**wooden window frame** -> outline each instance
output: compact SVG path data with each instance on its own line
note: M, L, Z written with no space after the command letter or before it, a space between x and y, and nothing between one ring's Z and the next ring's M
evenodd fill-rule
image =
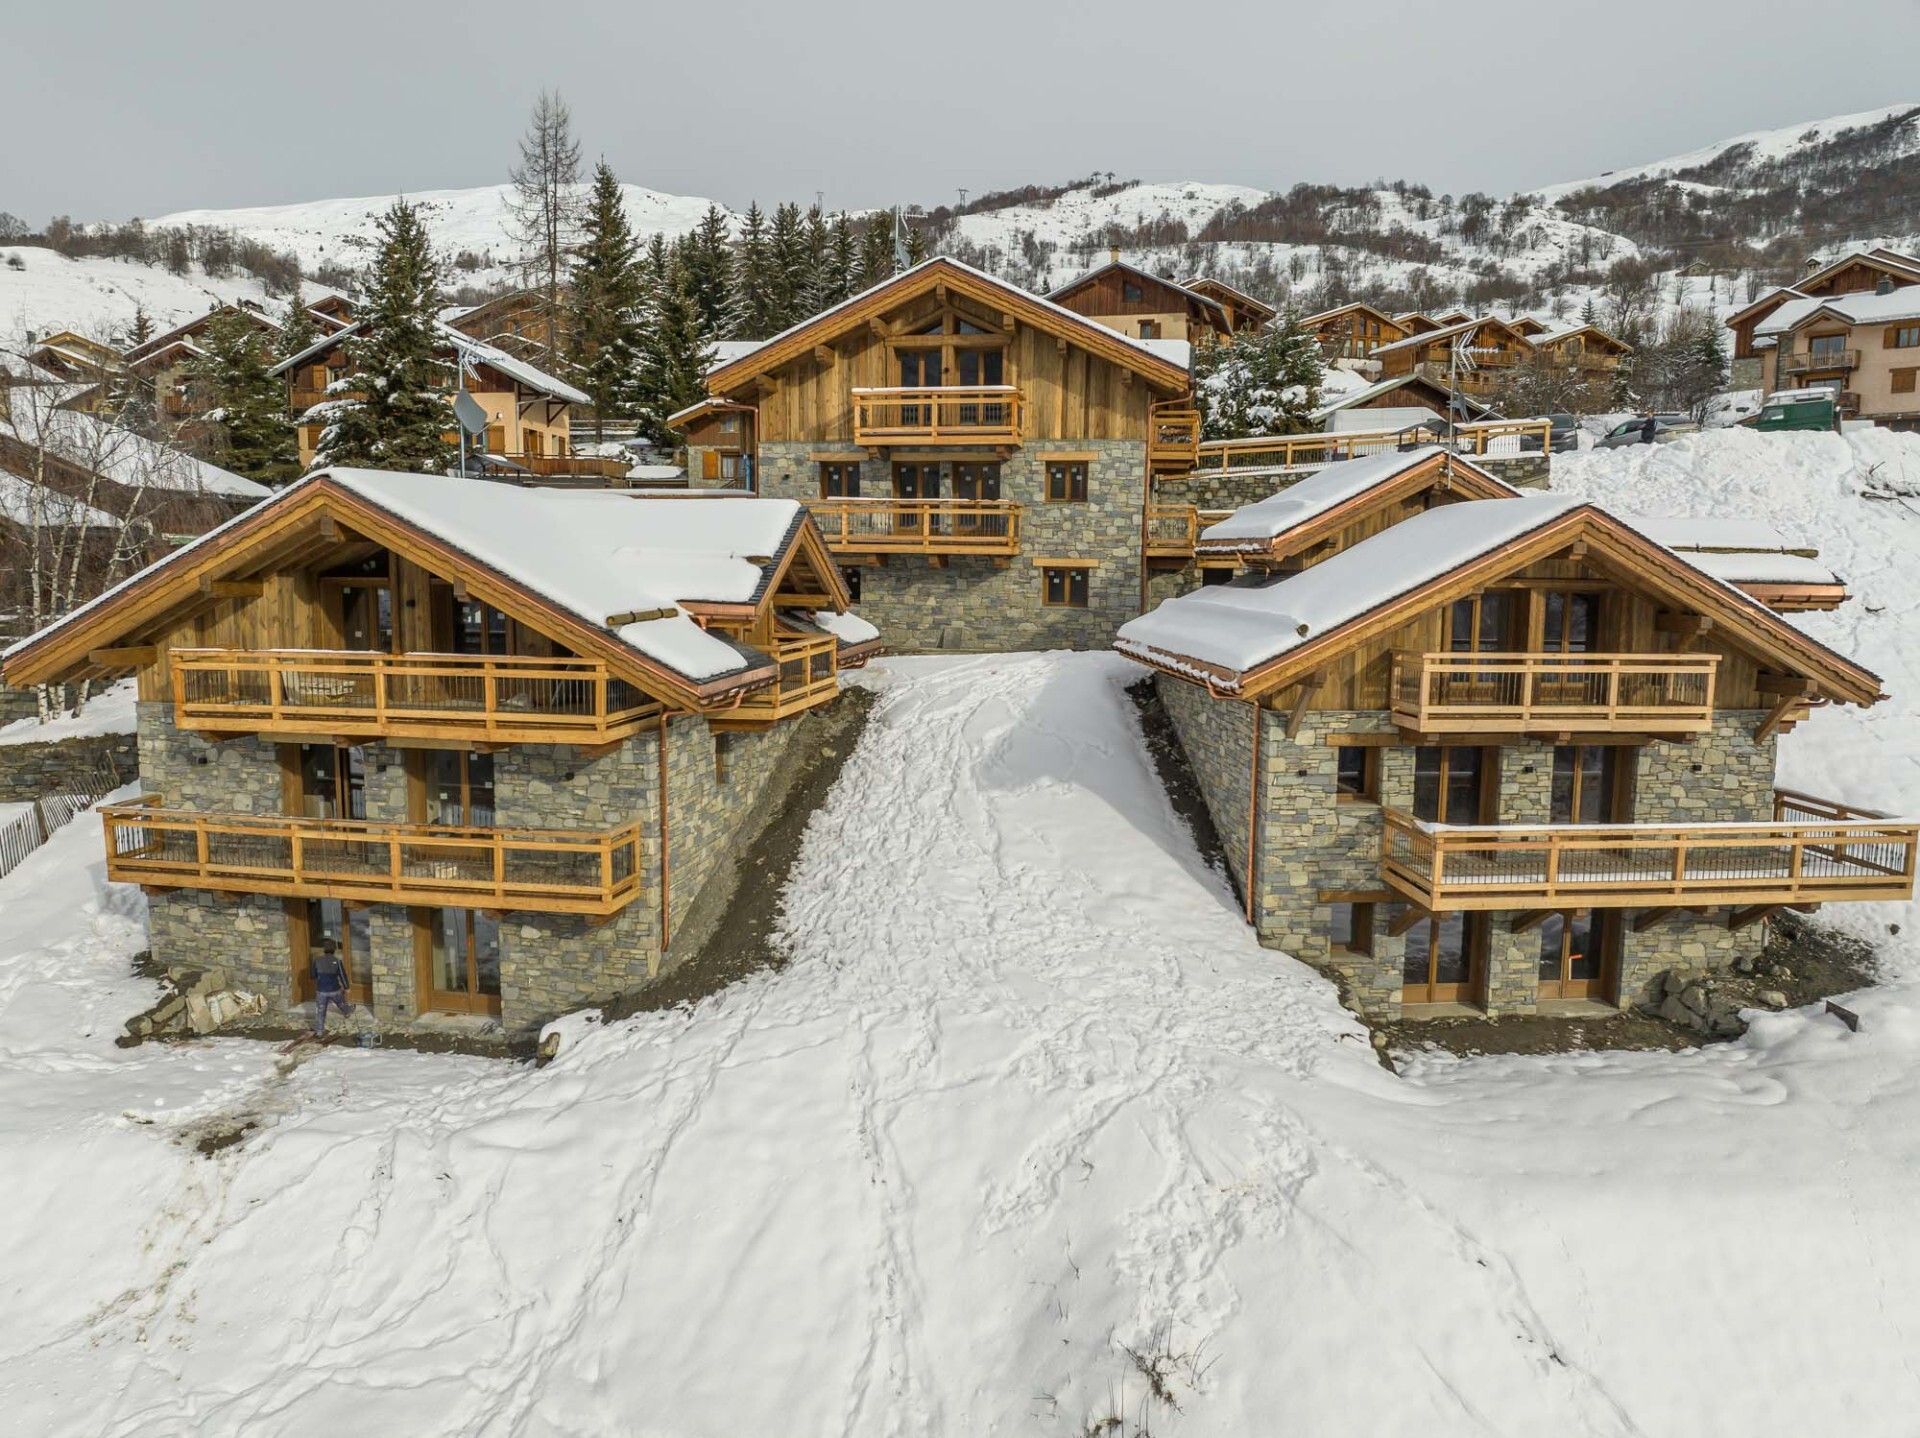
M1042 607L1049 608L1086 609L1091 607L1090 572L1094 566L1088 561L1035 561L1042 578ZM1057 600L1049 598L1056 574L1062 576L1061 589L1064 598ZM1080 599L1076 603L1072 596L1076 583L1080 592Z
M1401 964L1403 1006L1422 1007L1443 1004L1458 1004L1473 1007L1484 1007L1487 989L1491 926L1490 916L1486 911L1456 912L1452 914L1431 914L1417 921L1407 934L1424 925L1428 927L1428 981L1420 986L1426 993L1425 997L1408 1000L1404 955ZM1465 982L1457 985L1439 985L1431 980L1436 968L1435 954L1441 928L1449 917L1461 918L1463 944L1467 966ZM1460 991L1451 995L1433 996L1432 990L1442 986Z
M1043 498L1046 503L1089 503L1091 465L1087 458L1079 456L1048 456L1043 461ZM1056 493L1056 470L1061 476L1060 492Z
M1920 347L1920 325L1895 325L1888 328L1885 347L1896 349Z
M1456 745L1414 745L1415 782L1417 795L1417 778L1420 753L1428 749L1437 750L1441 758L1435 788L1441 813L1434 818L1422 821L1436 823L1459 823L1463 821L1448 819L1444 812L1451 774L1453 754L1477 750L1482 754L1476 815L1468 823L1492 823L1497 815L1502 752L1499 745L1460 744Z
M1920 367L1895 367L1890 372L1890 392L1897 394L1908 394L1920 391Z
M1339 900L1329 905L1328 935L1330 953L1357 956L1370 956L1374 953L1377 928L1374 902ZM1346 910L1348 935L1344 942L1340 936L1339 915L1341 910Z
M1535 959L1536 999L1550 1002L1585 999L1605 1003L1616 1002L1625 914L1618 910L1594 909L1584 912L1590 931L1598 935L1599 951L1594 978L1585 981L1566 978L1571 951L1570 938L1578 911L1561 912L1550 916L1541 924L1541 936ZM1560 977L1549 980L1541 972L1547 962L1548 938L1557 919L1559 927L1556 972ZM1584 984L1584 992L1567 993L1570 984Z
M1379 804L1380 746L1376 745L1336 745L1335 792L1336 802L1344 804ZM1360 760L1360 788L1356 791L1343 787L1341 780L1341 770L1344 759L1350 754L1358 755Z
M861 465L857 460L834 459L817 461L818 471L819 497L823 499L860 497ZM842 487L836 495L831 486L836 476ZM849 492L845 487L850 471L853 487Z

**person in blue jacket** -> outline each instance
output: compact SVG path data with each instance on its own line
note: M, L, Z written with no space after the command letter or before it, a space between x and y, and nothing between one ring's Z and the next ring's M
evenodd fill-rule
M315 989L315 1010L314 1033L323 1037L329 1006L337 1008L344 1019L351 1016L353 1008L346 995L348 977L334 939L324 939L310 960L310 967Z

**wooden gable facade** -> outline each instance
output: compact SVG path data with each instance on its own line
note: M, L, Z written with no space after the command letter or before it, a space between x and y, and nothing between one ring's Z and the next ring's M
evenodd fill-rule
M1199 346L1230 338L1235 328L1222 304L1175 281L1116 260L1050 293L1051 302L1133 338L1186 340Z
M1354 302L1306 317L1301 323L1313 335L1327 358L1369 358L1377 347L1407 338L1411 332L1399 321L1368 304Z

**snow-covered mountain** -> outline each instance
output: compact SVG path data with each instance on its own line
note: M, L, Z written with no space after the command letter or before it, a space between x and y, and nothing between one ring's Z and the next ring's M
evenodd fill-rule
M309 273L331 263L357 270L366 264L377 242L376 222L398 196L382 195L250 208L181 210L149 221L153 228L205 227L230 230L295 255ZM405 196L420 208L435 245L466 283L487 284L498 278L522 252L511 225L511 185L425 191ZM621 186L627 215L642 241L659 232L672 237L693 228L713 202L705 198L673 195L629 184ZM463 255L479 263L463 263Z

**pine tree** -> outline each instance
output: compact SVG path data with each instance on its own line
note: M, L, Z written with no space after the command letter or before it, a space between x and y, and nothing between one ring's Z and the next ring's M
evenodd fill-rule
M733 283L733 267L728 218L717 206L711 206L692 235L689 257L689 281L707 333L718 336L732 333L736 323Z
M860 237L857 289L866 290L892 276L895 271L890 215L876 214L868 217Z
M155 335L156 329L152 318L138 302L129 330L129 349L145 343Z
M216 451L225 467L256 481L275 482L293 477L298 471L294 430L286 414L285 385L269 373L273 358L262 329L237 311L224 311L206 325L199 342L204 353L189 366L189 392L197 401L198 416L217 437Z
M313 315L296 295L289 303L287 313L281 325L275 345L277 356L284 360L302 352L319 339L318 326Z
M772 263L765 217L754 202L744 218L734 271L734 289L737 320L733 338L764 340L783 326L774 325Z
M1589 292L1581 313L1581 324L1594 327L1598 322L1598 311L1593 295Z
M576 237L583 208L579 187L580 147L572 132L570 111L557 92L542 92L537 98L526 134L519 143L520 162L509 170L514 193L509 203L514 235L526 248L523 264L528 286L539 291L544 343L558 353L563 304L561 292L569 253Z
M455 453L445 437L455 427L444 364L435 357L441 343L435 322L439 268L416 208L401 199L377 223L381 242L361 316L364 327L345 343L349 376L341 388L359 398L339 400L322 435L315 466L351 466L430 473L445 472Z
M769 334L784 330L804 318L804 298L811 287L811 270L806 232L798 204L786 203L777 207L769 235L769 273L773 291L768 306L770 327Z
M1210 440L1309 432L1315 427L1310 416L1318 406L1324 367L1317 339L1302 327L1298 311L1290 308L1278 321L1258 333L1240 336L1234 342L1197 351L1194 359L1196 397L1203 414L1203 435Z
M909 266L916 265L926 259L928 254L927 243L922 230L910 224L905 224L907 261Z
M666 282L653 296L649 325L643 346L643 383L646 399L641 418L646 433L658 443L672 444L672 436L665 424L666 417L699 400L705 393L705 373L712 359L711 335L704 328L690 270L684 263L670 263Z
M849 298L858 288L859 259L857 243L849 217L842 211L833 222L817 280L814 309L816 313Z
M632 400L639 381L644 286L637 243L625 213L621 188L610 167L603 160L595 167L583 229L583 239L571 273L570 306L570 354L579 384L592 400L595 440L603 439L606 418Z

